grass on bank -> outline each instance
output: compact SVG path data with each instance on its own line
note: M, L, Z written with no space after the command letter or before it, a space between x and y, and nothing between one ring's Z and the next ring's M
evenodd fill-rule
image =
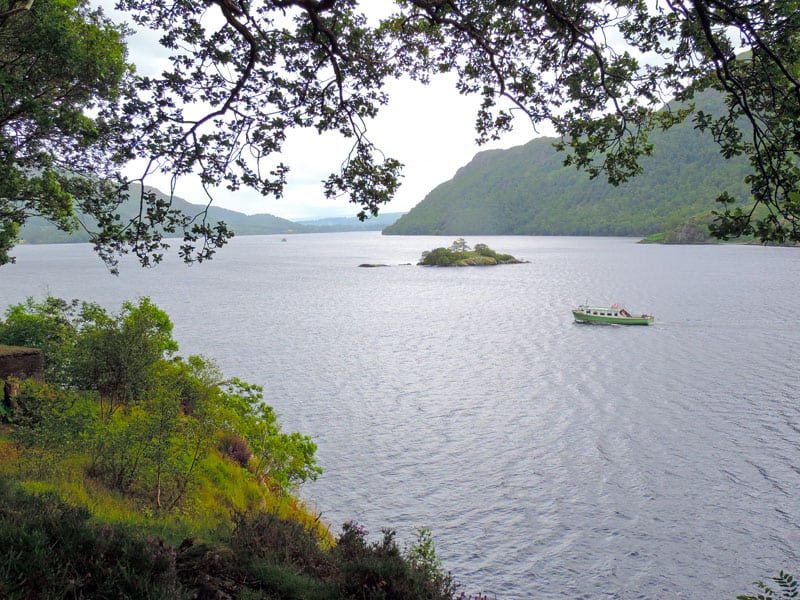
M313 442L306 435L282 432L273 409L264 403L260 387L223 377L211 362L201 357L177 358L169 318L146 299L126 304L115 316L96 305L50 298L11 307L0 325L0 344L41 348L44 354L47 383L30 380L11 382L15 392L9 402L0 402L0 537L0 597L7 599L91 598L326 599L408 599L452 600L456 593L452 578L442 571L429 544L418 544L401 551L389 530L380 541L369 541L366 530L348 523L338 537L295 496L297 485L318 475Z

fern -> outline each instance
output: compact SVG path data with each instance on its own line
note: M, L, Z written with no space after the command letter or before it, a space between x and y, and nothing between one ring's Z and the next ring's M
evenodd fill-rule
M780 592L777 592L762 582L755 583L756 587L763 592L756 595L743 595L737 596L737 600L765 600L780 599L784 600L793 599L800 597L800 584L791 574L780 571L779 576L771 578L778 585Z

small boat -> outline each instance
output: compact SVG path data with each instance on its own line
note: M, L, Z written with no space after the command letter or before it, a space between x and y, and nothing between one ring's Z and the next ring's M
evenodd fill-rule
M594 307L586 305L581 305L571 310L576 322L581 323L615 324L630 325L651 325L654 321L654 316L646 314L635 315L631 313L623 307L618 304L614 304L609 307Z

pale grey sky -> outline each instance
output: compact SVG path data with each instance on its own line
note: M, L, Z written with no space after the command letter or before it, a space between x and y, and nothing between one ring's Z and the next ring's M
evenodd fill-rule
M458 169L468 163L478 151L493 148L506 148L522 144L539 135L525 118L517 119L515 130L499 141L485 146L475 144L474 121L480 99L476 97L462 97L455 89L453 77L445 76L426 86L410 81L393 81L387 87L391 100L374 121L368 123L369 137L387 156L392 156L404 164L402 185L394 200L383 208L383 212L406 212L423 199L434 187L452 178ZM265 198L249 190L231 192L223 188L215 190L215 205L251 214L266 213L289 219L299 219L320 216L354 216L360 209L343 198L329 200L324 197L322 182L332 172L337 171L351 144L333 133L320 136L315 130L290 131L280 160L291 167L284 199ZM140 31L129 40L129 57L140 72L156 73L169 64L162 58L167 54L158 45L158 35L149 31ZM197 177L183 177L177 183L175 195L195 203L202 203L207 200ZM149 184L168 192L171 179L167 176L151 175ZM114 0L96 0L111 16L118 15L111 8Z

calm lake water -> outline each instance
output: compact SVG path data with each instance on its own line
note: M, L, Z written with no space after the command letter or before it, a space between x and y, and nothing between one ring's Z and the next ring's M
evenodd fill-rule
M122 301L146 295L171 315L182 353L212 356L226 373L262 385L286 428L314 436L324 476L301 491L337 532L345 520L359 521L378 538L382 527L395 528L402 544L421 526L432 529L440 557L468 592L504 599L731 599L784 568L800 576L800 383L797 376L800 345L800 250L738 246L642 246L629 239L505 237L467 238L528 260L528 264L482 269L439 269L414 266L422 251L453 241L434 237L384 237L374 233L239 237L210 263L188 268L175 259L148 271L126 262L119 277L111 277L87 245L17 247L18 264L0 268L0 306L48 294L92 300L117 311ZM622 304L657 316L651 328L574 325L569 307L585 302ZM364 262L390 264L391 268L356 268Z

